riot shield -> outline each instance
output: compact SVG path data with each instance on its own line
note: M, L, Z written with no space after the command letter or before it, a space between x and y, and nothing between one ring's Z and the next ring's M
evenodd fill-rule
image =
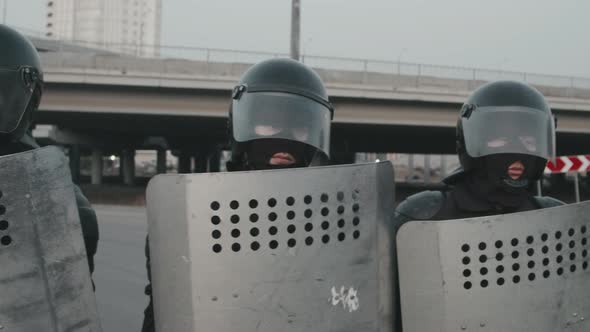
M391 293L391 218L393 214L394 194L393 168L389 162L373 164L266 171L157 176L148 184L147 197L154 306L157 331L189 332L198 331L216 332L253 331L391 331L392 300Z
M455 331L530 331L543 332L566 331L590 331L590 271L588 267L588 238L590 234L590 202L520 213L450 221L412 221L402 226L397 235L399 278L404 332Z
M2 180L0 187L0 331L20 332L41 331L59 332L72 331L100 331L96 306L70 173L67 159L57 147L49 147L0 157L0 176Z

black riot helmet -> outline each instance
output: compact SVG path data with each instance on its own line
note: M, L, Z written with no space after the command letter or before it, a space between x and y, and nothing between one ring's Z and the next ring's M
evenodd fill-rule
M42 92L43 78L39 56L33 44L26 38L18 32L4 25L0 25L0 141L17 141L23 137L31 124L33 112L37 109Z
M302 152L305 162L299 166L309 166L314 159L328 160L330 153L330 125L334 110L328 99L326 90L318 74L304 64L290 59L278 58L260 62L246 71L233 91L229 117L229 132L232 148L232 163L239 166L249 162L248 147L265 144L263 150L270 150L279 145L295 148Z
M555 121L550 108L542 94L533 87L525 83L514 81L497 81L483 85L474 91L463 106L461 110L457 125L457 149L460 161L465 171L469 171L481 165L481 160L485 157L498 155L505 156L521 156L532 160L534 174L530 174L530 179L535 180L540 178L548 160L555 157Z

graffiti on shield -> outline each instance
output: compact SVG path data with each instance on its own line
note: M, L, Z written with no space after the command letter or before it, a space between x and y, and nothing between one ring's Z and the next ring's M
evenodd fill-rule
M359 309L360 305L358 295L358 291L352 287L346 288L343 285L338 292L335 287L331 287L331 304L334 306L341 304L344 310L349 310L347 311L351 313Z

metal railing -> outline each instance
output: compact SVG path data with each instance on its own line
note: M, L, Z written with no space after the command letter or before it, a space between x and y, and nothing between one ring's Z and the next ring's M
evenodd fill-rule
M324 79L337 79L345 83L379 86L404 87L437 87L470 90L487 81L507 79L524 81L541 88L542 92L549 95L590 99L590 78L554 75L465 67L425 64L406 62L311 55L303 54L301 61L320 71ZM60 53L72 52L74 47L83 48L98 55L117 55L123 58L131 57L136 61L158 60L167 62L184 61L188 60L210 64L236 64L237 68L231 75L239 76L244 69L241 65L249 65L273 57L288 57L288 53L249 51L185 46L105 43L100 43L78 40L63 40L51 39L45 41L54 45L54 51ZM42 41L43 34L21 29L25 33ZM170 66L161 66L158 71L166 73ZM337 71L331 73L326 71Z

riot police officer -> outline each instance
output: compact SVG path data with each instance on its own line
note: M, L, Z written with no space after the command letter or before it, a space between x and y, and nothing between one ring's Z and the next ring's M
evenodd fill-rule
M409 197L397 207L394 217L394 226L396 230L405 222L415 220L447 220L521 212L557 206L564 203L550 197L535 197L531 192L531 186L542 177L547 161L555 156L555 120L543 94L528 84L514 81L497 81L480 86L469 97L461 109L457 124L456 135L456 146L461 168L442 181L448 186L444 191L425 191Z
M272 59L258 63L246 71L232 93L232 103L229 110L228 133L230 139L231 159L227 164L228 171L261 170L314 166L327 163L330 155L330 126L333 115L333 108L329 100L324 86L318 74L300 62L288 59ZM146 288L146 295L150 296L150 303L146 309L142 331L154 331L154 316L150 284ZM146 250L148 277L151 281L150 270L149 247L146 240Z
M0 156L22 152L39 148L31 133L31 125L36 111L40 103L43 90L43 75L39 55L31 42L18 32L4 25L0 25L0 43L2 50L0 54ZM78 187L74 186L79 215L86 248L88 262L91 273L94 269L94 256L96 252L99 235L96 215L89 202Z
M528 84L512 81L499 81L486 84L474 91L463 106L457 123L456 143L461 169L442 181L449 187L444 191L427 191L411 196L398 206L395 218L398 224L410 220L436 220L453 219L519 212L554 206L564 204L550 197L534 197L529 188L541 178L547 161L555 156L555 121L551 111L542 94Z

